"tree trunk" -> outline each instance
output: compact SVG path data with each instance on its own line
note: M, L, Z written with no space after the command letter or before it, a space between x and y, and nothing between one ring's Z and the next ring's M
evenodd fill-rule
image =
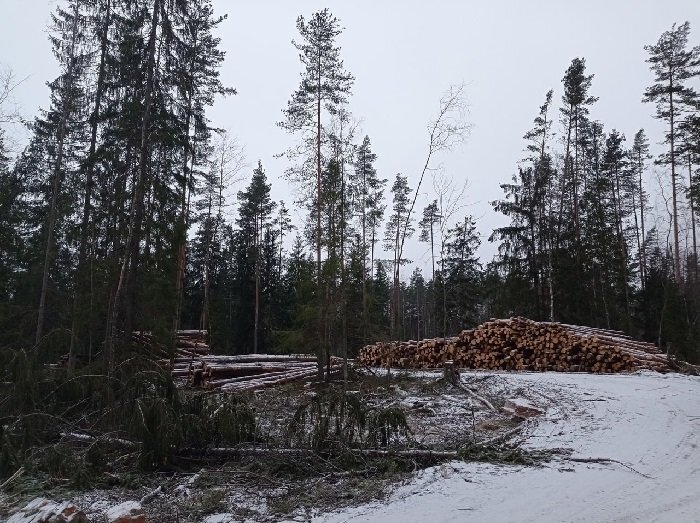
M48 285L49 273L53 257L54 230L57 219L57 200L61 187L62 169L67 121L72 110L73 98L73 81L75 61L75 48L77 40L80 0L75 0L74 7L71 40L71 45L68 58L68 65L65 76L67 84L63 86L62 100L63 104L57 135L56 158L54 169L51 199L47 229L47 234L43 268L41 290L37 318L37 323L35 337L35 345L38 346L43 336L46 300Z
M564 168L562 185L561 190L560 203L557 227L557 245L559 246L561 230L561 226L563 221L563 213L565 201L566 187L569 175L570 157L571 129L572 130L572 115L573 108L569 107L569 117L567 134L566 145L566 149L564 159Z
M139 161L134 186L127 240L118 283L115 295L110 324L110 339L107 345L106 360L108 370L111 374L114 359L113 341L117 334L119 317L125 304L124 294L131 296L130 290L134 284L134 277L137 270L139 244L144 211L144 189L147 165L150 117L154 85L156 38L162 0L154 0L152 22L149 38L146 78L146 87L144 97L144 108L140 131L140 142ZM128 314L124 314L125 328L124 336L128 339L132 327L132 318Z
M697 255L697 244L695 220L695 208L692 187L692 161L691 154L689 151L688 156L689 188L689 192L688 190L691 219L693 249L693 266L692 268L694 283L697 283L698 270Z
M317 71L317 98L316 119L317 129L316 144L317 148L316 152L317 156L317 173L316 232L316 258L317 286L318 311L317 328L317 332L318 346L317 350L319 379L322 380L324 376L324 358L325 354L324 347L323 324L323 291L321 261L321 150L321 58L319 51Z
M260 252L261 220L260 214L255 216L255 288L254 335L254 342L253 353L258 354L259 336L260 299ZM258 213L260 213L260 209L258 209Z
M100 44L100 56L94 106L90 119L91 130L89 151L87 159L86 172L85 191L80 231L80 237L77 272L76 277L76 290L74 296L72 326L68 365L68 374L72 373L74 366L75 347L78 328L78 316L77 309L83 294L83 276L87 255L87 248L89 236L91 207L98 125L104 87L105 67L107 52L108 32L111 21L111 0L106 0L106 10ZM93 325L89 325L90 333ZM92 291L90 295L92 301Z
M634 191L632 191L632 203L634 215L634 220L635 234L638 250L638 258L640 274L640 278L641 288L644 289L644 271L642 259L643 259L642 248L642 243L639 226L637 209L637 205Z
M673 77L671 76L669 81L670 93L669 97L670 109L670 153L671 167L672 189L673 234L674 240L674 274L677 284L681 284L682 280L681 275L680 256L679 227L678 222L676 176L675 167L675 141L674 114L673 91Z
M642 290L645 286L646 268L646 257L645 246L644 244L646 239L645 234L644 208L645 206L642 176L643 178L643 165L641 155L641 151L639 154L639 183L640 205L641 239L640 259L642 279Z
M341 339L343 363L343 380L346 385L348 376L348 357L347 334L347 276L345 264L345 237L346 233L345 198L345 182L344 159L342 128L342 113L341 115L341 156L340 160L341 182L341 216L340 245L341 288Z
M180 319L183 300L187 253L187 231L189 219L190 190L192 174L194 169L195 157L194 145L190 146L190 130L192 115L193 82L194 57L190 62L190 83L187 93L187 100L185 120L185 132L186 136L183 154L183 164L182 169L183 173L181 211L178 237L176 280L176 307L173 328L174 332L180 328ZM191 150L191 167L188 172L188 165ZM196 48L197 42L195 35L192 46Z
M362 213L361 217L362 225L362 308L362 325L363 345L367 345L367 318L368 314L367 299L367 255L366 230L367 183L366 178L366 157L362 157Z
M205 219L206 228L205 257L203 270L204 288L204 293L202 311L200 318L200 330L208 330L209 313L210 273L211 253L214 231L214 225L212 221L213 195L210 193L208 202L207 215Z

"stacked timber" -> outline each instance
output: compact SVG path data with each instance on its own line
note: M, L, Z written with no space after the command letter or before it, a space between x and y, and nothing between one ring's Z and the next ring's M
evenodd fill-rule
M209 354L210 348L206 340L207 336L207 330L177 330L175 344L176 353L180 356L194 356L198 355L203 356Z
M473 329L463 331L456 337L403 342L384 342L366 346L360 351L359 363L369 366L412 368L439 368L445 361L452 360L456 367L476 369L611 373L649 369L664 372L670 370L671 362L654 344L638 341L618 331L549 322L537 322L525 318L516 317L508 319L491 320Z
M307 355L280 355L250 354L234 356L219 356L209 355L197 357L177 357L173 359L172 375L186 386L208 390L216 390L232 392L246 391L280 385L295 381L313 378L318 374L317 357ZM331 358L331 374L342 371L342 359Z

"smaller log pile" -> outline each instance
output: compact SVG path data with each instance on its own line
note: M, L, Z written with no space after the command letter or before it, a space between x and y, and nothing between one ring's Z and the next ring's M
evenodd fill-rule
M418 341L377 343L363 348L358 358L360 363L369 366L412 368L436 368L451 359L458 368L500 370L519 370L602 373L625 372L648 369L664 372L670 370L672 362L652 344L635 340L621 332L617 331L549 322L537 322L524 318L516 317L508 319L492 320L473 329L463 331L456 337L432 339Z
M223 356L206 355L194 358L190 357L178 357L173 360L172 375L182 381L184 385L194 388L232 392L248 391L285 384L294 381L313 378L318 374L317 357L307 355L283 355L249 354L250 355ZM342 371L342 360L338 358L331 358L331 374Z
M189 358L208 355L210 349L206 340L207 336L207 330L177 330L175 336L175 356ZM135 347L144 351L161 359L167 359L171 357L171 352L167 346L156 339L151 332L141 331L134 331L132 334L132 342Z

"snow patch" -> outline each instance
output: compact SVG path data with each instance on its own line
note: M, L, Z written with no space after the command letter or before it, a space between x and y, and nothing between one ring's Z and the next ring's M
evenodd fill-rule
M488 521L511 522L568 522L657 521L661 522L698 521L700 505L697 489L700 481L700 378L674 374L660 375L649 371L627 375L498 373L490 376L474 375L485 389L515 390L539 408L546 407L545 415L530 419L523 447L533 449L568 448L573 455L537 468L479 463L452 462L424 470L405 485L394 491L387 500L316 517L316 523L354 523L380 521L387 523Z

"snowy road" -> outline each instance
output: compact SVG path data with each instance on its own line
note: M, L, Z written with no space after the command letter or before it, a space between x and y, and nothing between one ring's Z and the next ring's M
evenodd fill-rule
M622 522L654 521L665 522L700 522L700 378L672 374L614 375L548 374L503 374L498 377L510 387L520 387L524 395L537 405L546 408L546 415L526 430L528 448L573 448L573 458L608 458L622 463L583 463L568 461L555 461L537 468L454 462L424 470L409 483L394 491L385 502L366 505L319 517L317 523L364 522L402 523L423 522Z

